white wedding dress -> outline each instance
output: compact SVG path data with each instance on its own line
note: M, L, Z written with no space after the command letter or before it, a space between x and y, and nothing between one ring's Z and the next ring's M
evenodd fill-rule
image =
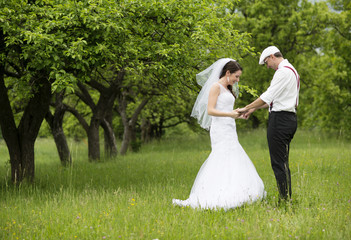
M235 120L229 117L212 117L212 121L210 130L211 146L212 150L209 156L200 169L193 185L189 198L186 200L173 199L173 204L181 206L189 206L193 208L212 209L228 209L238 207L246 203L251 203L265 197L266 193L264 189L264 185L253 164L239 142L237 136ZM228 89L218 83L213 83L220 85L221 90L217 100L216 109L227 112L232 111L235 99Z

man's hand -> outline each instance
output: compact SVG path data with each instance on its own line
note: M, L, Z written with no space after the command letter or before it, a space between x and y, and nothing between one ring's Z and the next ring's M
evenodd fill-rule
M254 108L248 110L245 106L244 108L239 108L234 111L236 111L241 114L240 115L238 118L241 119L245 119L247 120L251 114L251 113L255 111L255 109L252 109Z
M247 110L243 115L244 118L247 119L251 116L250 115L257 109L252 108L252 109Z
M238 108L235 110L242 114L246 113L248 110L247 111L246 107L242 108Z

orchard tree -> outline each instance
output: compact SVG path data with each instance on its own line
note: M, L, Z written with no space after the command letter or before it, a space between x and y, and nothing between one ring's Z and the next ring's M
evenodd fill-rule
M80 32L75 33L86 41L86 51L91 52L88 47L98 45L105 64L100 65L95 69L101 76L100 80L96 78L87 80L86 84L94 88L98 85L106 87L115 86L113 92L117 102L117 111L122 120L124 130L121 153L125 154L134 135L135 128L139 115L150 99L156 96L164 94L169 88L176 92L179 85L190 82L194 83L194 77L196 72L221 57L238 56L242 53L248 53L250 50L245 39L246 33L240 34L234 30L230 20L232 15L225 10L232 5L231 1L225 1L215 4L210 1L202 1L196 2L188 0L182 4L170 0L165 1L127 1L116 3L111 2L108 6L101 4L92 5L88 3L78 3L76 14L79 14L77 25L81 25L80 29L85 29L88 33ZM98 130L99 122L103 121L107 113L105 112L95 119L94 127L95 137L88 136L90 158L95 159L99 158ZM83 84L78 84L80 92L88 92L83 90ZM115 9L120 10L119 15L110 13ZM100 99L106 97L99 89ZM103 109L98 106L97 111Z
M232 2L224 1L214 4L209 1L196 2L192 1L186 1L181 4L171 1L144 1L144 4L129 6L129 10L130 26L134 34L131 40L134 44L134 48L142 49L136 56L138 60L129 75L126 86L132 89L134 87L134 91L124 91L118 102L120 116L129 116L128 121L124 120L124 135L121 153L127 148L130 136L136 136L127 129L135 132L136 114L142 105L148 113L142 113L143 117L143 124L157 126L157 134L161 133L163 127L169 126L185 121L184 114L190 115L191 110L188 106L176 114L174 109L180 110L179 106L188 105L191 98L195 99L199 89L195 81L195 75L221 57L229 57L238 58L243 54L251 53L247 41L247 34L234 30L231 21L233 15L226 10L232 6ZM132 99L127 109L125 99ZM153 105L149 106L144 101L148 101ZM182 98L178 96L188 94ZM125 109L130 110L125 113Z
M162 92L161 88L152 83L153 79L162 79L167 86L177 88L170 80L181 79L189 79L194 73L191 69L202 68L220 57L235 57L242 53L251 51L244 39L245 35L233 30L230 20L233 15L226 10L232 6L232 1L187 1L182 4L172 1L125 1L119 2L106 0L78 1L16 1L1 1L0 18L0 48L1 52L0 79L1 107L0 122L3 136L9 149L13 181L18 182L26 178L34 180L34 144L41 124L48 111L52 93L64 90L71 92L78 88L83 91L79 86L91 86L97 80L90 77L96 70L108 70L106 66L113 66L112 72L116 78L124 73L126 77L118 80L116 93L107 102L112 102L114 96L121 96L126 89L141 82L140 79L147 79L146 86ZM99 158L98 143L98 126L106 120L107 111L102 111L96 107L97 113L91 119L89 127L89 156L93 159ZM102 80L98 83L109 88ZM145 100L151 96L139 96Z
M61 48L56 46L61 44L63 40L61 36L54 36L46 32L43 28L46 23L45 18L52 13L49 8L29 2L19 1L1 1L0 18L0 49L1 53L0 72L0 123L3 136L9 150L12 181L19 182L28 177L30 181L34 179L34 144L42 122L48 110L52 92L51 85L55 80L55 68L59 63L56 62L61 54ZM15 113L18 113L18 119L16 122Z
M323 129L337 131L347 137L350 137L351 109L351 56L351 24L349 20L351 16L351 5L349 1L329 0L331 11L323 13L327 18L328 27L321 36L323 40L317 57L311 59L306 67L310 68L312 65L317 66L313 72L316 77L310 86L307 91L310 103L307 107L305 115L305 125L311 128Z
M48 112L53 92L65 89L72 90L76 79L73 74L64 69L68 69L72 72L85 70L88 62L82 60L84 40L70 37L69 32L71 23L64 13L69 8L61 9L57 8L64 1L56 1L57 6L51 1L1 1L0 16L0 48L1 52L0 73L0 121L1 129L9 151L11 168L12 182L20 182L24 179L33 180L35 167L34 160L34 144L43 120ZM73 2L70 7L74 6Z

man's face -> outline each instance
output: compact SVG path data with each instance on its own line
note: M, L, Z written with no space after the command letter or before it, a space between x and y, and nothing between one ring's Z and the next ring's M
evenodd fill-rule
M264 63L267 67L268 68L272 68L271 63L272 65L271 60L272 62L271 58L272 59L271 55L269 56L264 59Z

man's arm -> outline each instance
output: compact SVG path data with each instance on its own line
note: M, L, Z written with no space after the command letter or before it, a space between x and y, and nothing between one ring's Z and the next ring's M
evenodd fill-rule
M269 107L267 103L265 102L259 97L253 102L249 104L243 108L240 108L236 110L241 113L242 113L243 119L248 119L252 112L253 113L255 110L263 108L267 108Z
M268 106L269 105L265 102L260 98L260 97L256 99L256 100L243 108L246 109L246 111L251 110L249 109L254 109L267 108Z
M269 105L265 102L259 97L260 98L258 98L253 102L249 104L243 108L236 109L240 112L243 113L253 109L254 110L250 112L252 112L258 109L263 108L267 108L268 106Z

